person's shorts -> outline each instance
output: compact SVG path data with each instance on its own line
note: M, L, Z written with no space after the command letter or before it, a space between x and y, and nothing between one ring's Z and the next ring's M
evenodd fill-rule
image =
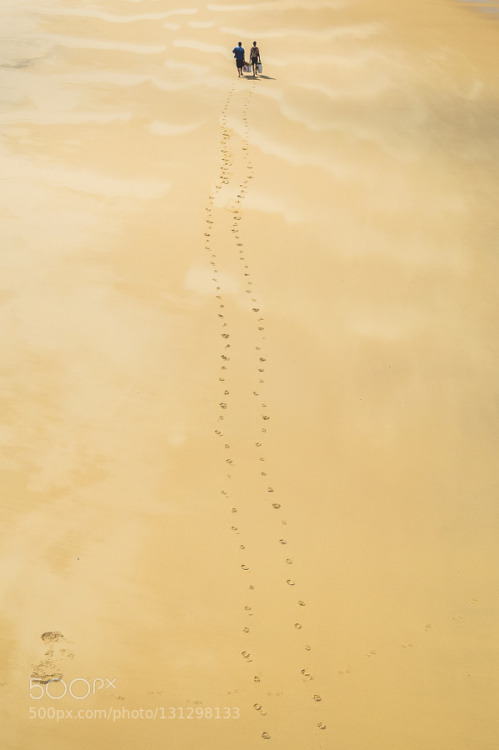
M257 65L258 63L258 58L251 58L251 65Z
M236 63L237 67L239 68L243 68L244 64L244 60L238 59L237 58Z

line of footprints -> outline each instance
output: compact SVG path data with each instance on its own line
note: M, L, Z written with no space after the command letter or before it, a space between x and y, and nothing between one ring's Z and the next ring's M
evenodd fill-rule
M244 173L243 179L237 184L237 193L230 203L230 209L233 216L231 231L234 250L241 264L242 279L244 283L245 293L249 295L248 310L254 317L258 340L256 348L256 380L252 396L256 408L262 411L260 433L255 439L256 457L255 470L268 486L268 472L262 469L265 436L270 418L267 404L262 399L261 392L265 382L265 367L267 359L264 349L265 335L265 323L251 278L251 274L240 232L240 223L242 219L241 207L247 193L249 182L253 177L253 167L249 153L249 122L248 111L255 84L253 86L245 96L242 109L243 131L241 142L242 165ZM216 247L212 246L213 213L215 198L219 192L230 187L235 157L231 150L233 133L228 124L228 113L234 97L235 89L233 85L226 99L221 116L221 164L218 178L209 196L206 211L205 249L209 255L221 329L222 347L219 381L221 385L220 410L215 431L216 437L224 441L226 470L232 472L237 470L231 457L231 447L227 431L223 429L227 411L230 407L230 391L227 386L231 363L231 330L224 298ZM299 634L303 629L302 619L299 614L307 604L301 599L296 599L296 619L289 628ZM269 508L274 512L281 510L281 503L275 500L276 493L273 487L267 486L266 491L269 498ZM227 485L220 493L231 506L231 497L229 489L232 473L226 473ZM304 665L297 677L303 681L309 681L314 678ZM253 654L244 649L240 655L249 664L254 662ZM244 614L249 618L254 617L250 599L244 607ZM283 575L283 583L289 587L295 587L295 580L290 576ZM255 703L253 709L263 717L268 714L260 703ZM275 541L281 551L287 547L287 540L282 536ZM319 703L323 700L318 693L310 692L310 701ZM231 533L241 537L241 528L231 522ZM250 567L242 561L239 566L243 573L251 575ZM291 570L293 559L283 555L285 564ZM266 730L261 733L261 739L271 740L271 735ZM260 683L263 678L259 675L253 675L253 683ZM327 728L323 721L315 724L320 731ZM249 624L242 629L244 634L250 634ZM236 507L230 507L230 513L234 515L239 511ZM240 542L239 548L243 554L247 546ZM311 651L311 646L307 644L303 646L305 652ZM281 525L286 527L286 520L280 519ZM256 588L250 582L249 592Z

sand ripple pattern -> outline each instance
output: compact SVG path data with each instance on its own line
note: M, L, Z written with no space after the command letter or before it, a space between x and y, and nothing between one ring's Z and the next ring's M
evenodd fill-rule
M248 679L252 686L252 710L264 721L257 735L264 740L279 739L272 727L273 711L266 704L266 695L283 695L275 691L276 682L271 675L276 671L269 658L261 653L268 627L265 610L258 602L258 577L267 575L262 565L274 560L275 579L270 582L276 599L281 598L287 603L279 624L281 641L289 643L296 662L294 669L296 684L302 683L304 708L302 716L310 725L310 742L321 738L326 727L322 697L307 662L312 648L308 639L306 595L301 590L299 570L288 535L285 500L273 480L267 460L266 440L272 425L272 405L265 394L266 372L272 356L267 347L266 322L262 302L253 279L250 250L244 241L244 205L254 174L250 151L250 105L256 89L254 82L248 91L241 93L234 84L226 97L220 120L220 167L217 179L208 197L205 222L204 245L209 261L219 324L220 342L218 414L214 431L220 446L221 487L220 496L227 509L227 527L233 540L234 564L240 571L243 597L240 658L248 665ZM227 280L237 274L246 304L235 306ZM241 370L245 372L245 392L233 394L233 381L240 378ZM235 426L252 442L243 448L235 445ZM256 515L265 526L267 533L261 535L253 523ZM241 116L242 128L232 128L230 124ZM255 496L242 490L249 486L257 488ZM290 711L282 704L280 712Z

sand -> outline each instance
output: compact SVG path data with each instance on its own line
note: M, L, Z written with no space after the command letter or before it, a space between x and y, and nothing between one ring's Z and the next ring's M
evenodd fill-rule
M251 750L262 746L285 750L495 750L498 744L497 459L497 199L498 195L497 84L499 3L296 0L178 5L174 0L74 1L0 0L3 22L1 56L2 472L0 679L3 748L7 750L136 750ZM247 49L255 38L260 46L264 76L238 80L231 50L240 39Z

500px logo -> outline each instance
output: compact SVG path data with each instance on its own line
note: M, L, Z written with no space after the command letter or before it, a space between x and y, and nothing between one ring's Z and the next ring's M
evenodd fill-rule
M102 690L116 689L116 678L112 679L104 678L95 678L91 681L84 678L74 678L68 685L63 679L58 677L47 681L46 683L40 682L39 678L31 677L29 685L30 691L30 698L34 700L40 700L45 696L54 700L60 700L68 694L76 700L83 700L96 693Z

